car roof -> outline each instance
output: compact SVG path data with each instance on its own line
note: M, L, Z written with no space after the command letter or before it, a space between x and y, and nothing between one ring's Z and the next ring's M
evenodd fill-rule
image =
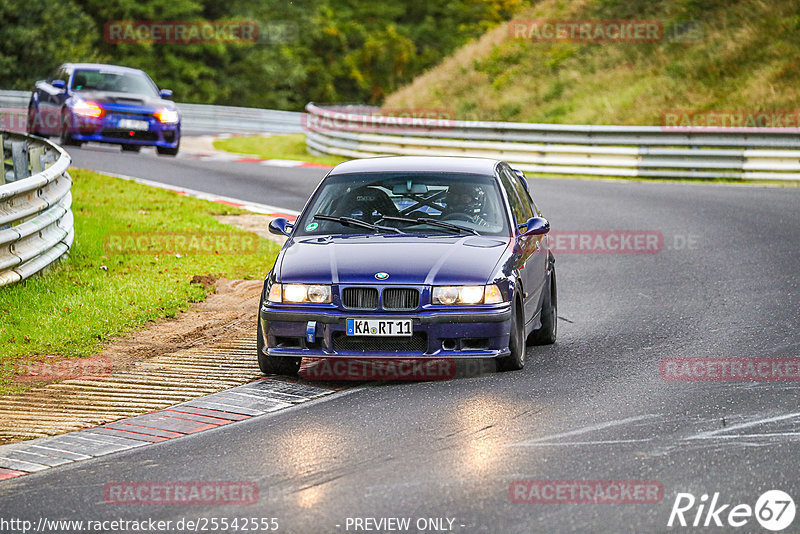
M448 172L494 176L495 168L501 162L495 159L471 157L431 156L386 156L353 160L338 164L330 173L330 175L353 173L386 172Z
M74 69L103 70L122 73L129 72L142 73L142 70L118 65L91 63L67 63L62 65L62 68Z

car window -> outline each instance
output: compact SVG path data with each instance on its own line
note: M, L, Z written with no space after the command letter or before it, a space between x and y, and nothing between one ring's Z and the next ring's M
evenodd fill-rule
M516 225L524 224L529 219L526 216L525 204L520 198L514 183L514 177L513 172L501 166L500 174L501 182L511 205L512 212L514 216Z
M68 80L68 74L67 70L62 67L57 69L52 73L51 77L50 82L57 80L61 80L65 82L65 85Z
M531 206L530 198L524 186L518 176L512 171L507 171L508 174L513 183L520 200L521 205L521 209L524 215L524 219L519 223L521 224L535 215Z
M151 80L144 73L130 72L119 72L85 69L75 70L71 87L75 91L103 91L125 93L148 96L158 96L158 90Z
M351 234L372 233L369 229L343 225L337 222L314 219L315 215L350 218L371 224L395 227L407 233L442 234L454 235L452 230L424 222L413 222L423 218L456 225L486 235L509 235L510 231L500 190L494 177L468 174L414 172L410 173L359 173L336 175L326 178L298 222L294 235ZM413 220L409 221L391 220L386 217L398 217Z
M542 216L541 212L537 205L533 199L529 189L527 189L523 186L524 193L524 197L531 206L533 211L534 216ZM520 185L522 182L520 179ZM530 182L528 185L530 186Z

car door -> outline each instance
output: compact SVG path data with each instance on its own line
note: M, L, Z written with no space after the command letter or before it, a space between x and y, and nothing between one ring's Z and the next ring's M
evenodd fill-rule
M548 234L532 236L534 252L529 259L526 268L530 277L529 288L529 293L535 293L535 298L532 294L532 305L534 306L532 314L538 311L538 304L540 300L542 291L547 280L548 262ZM533 217L543 217L534 203L526 186L517 174L512 170L510 175L513 181L515 188L523 206L522 208L525 213L526 221Z
M515 254L518 258L517 265L523 285L523 300L526 322L532 320L538 310L538 304L544 280L543 267L547 264L538 252L540 247L541 236L526 236L522 235L526 228L525 223L534 216L534 212L524 193L524 189L519 182L514 172L506 164L500 167L501 182L508 198L514 219L515 239Z

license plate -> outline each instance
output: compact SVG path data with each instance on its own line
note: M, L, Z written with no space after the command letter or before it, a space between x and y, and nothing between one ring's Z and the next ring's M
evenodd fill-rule
M347 318L346 322L347 336L374 336L378 337L387 336L412 336L412 319L375 319Z
M149 123L146 121L140 120L124 119L120 119L118 125L118 127L122 129L137 130L149 130Z

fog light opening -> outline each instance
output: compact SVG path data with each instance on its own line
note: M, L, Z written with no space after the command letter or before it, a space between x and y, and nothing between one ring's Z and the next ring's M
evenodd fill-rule
M456 340L454 339L443 339L442 342L442 347L444 350L451 351L456 350L457 346Z

